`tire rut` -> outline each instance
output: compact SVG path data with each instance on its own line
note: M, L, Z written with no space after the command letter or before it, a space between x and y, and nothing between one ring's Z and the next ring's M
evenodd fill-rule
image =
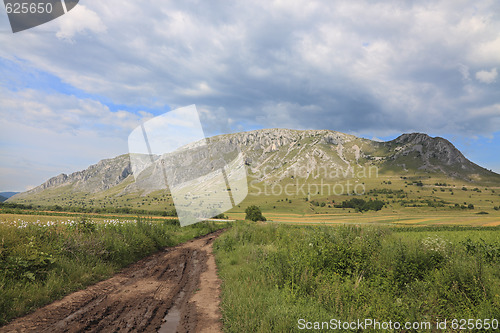
M166 249L127 267L111 278L69 295L42 308L26 316L17 319L0 329L0 333L9 332L48 332L52 333L67 332L157 332L221 332L218 294L220 282L217 278L213 281L216 274L212 252L212 241L223 231L218 231L175 247ZM213 308L214 304L217 310L207 316L206 307ZM200 299L198 292L208 294Z

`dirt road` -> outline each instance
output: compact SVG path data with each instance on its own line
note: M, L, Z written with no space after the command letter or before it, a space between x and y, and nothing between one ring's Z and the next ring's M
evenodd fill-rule
M73 293L24 317L16 319L8 325L0 328L0 332L162 332L221 332L221 325L219 307L219 294L220 282L216 273L215 259L212 253L212 242L222 231L220 231L188 242L173 248L168 248L128 267L110 279L103 281L84 290Z

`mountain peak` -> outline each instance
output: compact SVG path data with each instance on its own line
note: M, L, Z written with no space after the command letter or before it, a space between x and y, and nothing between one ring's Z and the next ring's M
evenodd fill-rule
M413 133L406 133L401 135L392 141L398 143L402 144L411 143L417 143L415 144L421 143L428 140L433 139L433 138L428 135L424 133L415 132Z

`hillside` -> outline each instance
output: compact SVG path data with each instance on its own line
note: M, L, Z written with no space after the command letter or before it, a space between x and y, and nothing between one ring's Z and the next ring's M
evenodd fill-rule
M330 130L311 130L266 129L218 136L207 139L211 144L236 145L244 155L248 173L255 184L263 184L312 183L320 181L327 183L335 183L343 180L350 179L368 184L390 178L403 179L409 177L431 177L459 183L468 186L500 186L500 176L477 165L470 161L448 141L440 137L433 138L421 133L404 134L391 141L385 142L378 142ZM62 173L31 190L14 196L8 202L32 203L42 205L93 206L108 207L112 206L144 208L172 209L173 204L163 181L161 164L163 157L155 156L153 164L145 164L136 182L133 175L129 155L125 154L117 157L103 160L87 169L67 175ZM215 162L193 148L190 153L198 165L210 165L215 166ZM257 186L251 186L250 191L256 191Z

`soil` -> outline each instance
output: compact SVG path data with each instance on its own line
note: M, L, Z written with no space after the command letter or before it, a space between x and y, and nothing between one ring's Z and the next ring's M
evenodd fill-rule
M0 327L0 332L153 332L222 332L221 315L219 311L220 280L218 279L214 257L212 253L212 242L223 231L219 231L171 248L167 248L126 268L111 278L69 295L42 308L24 317L18 318L4 327Z

